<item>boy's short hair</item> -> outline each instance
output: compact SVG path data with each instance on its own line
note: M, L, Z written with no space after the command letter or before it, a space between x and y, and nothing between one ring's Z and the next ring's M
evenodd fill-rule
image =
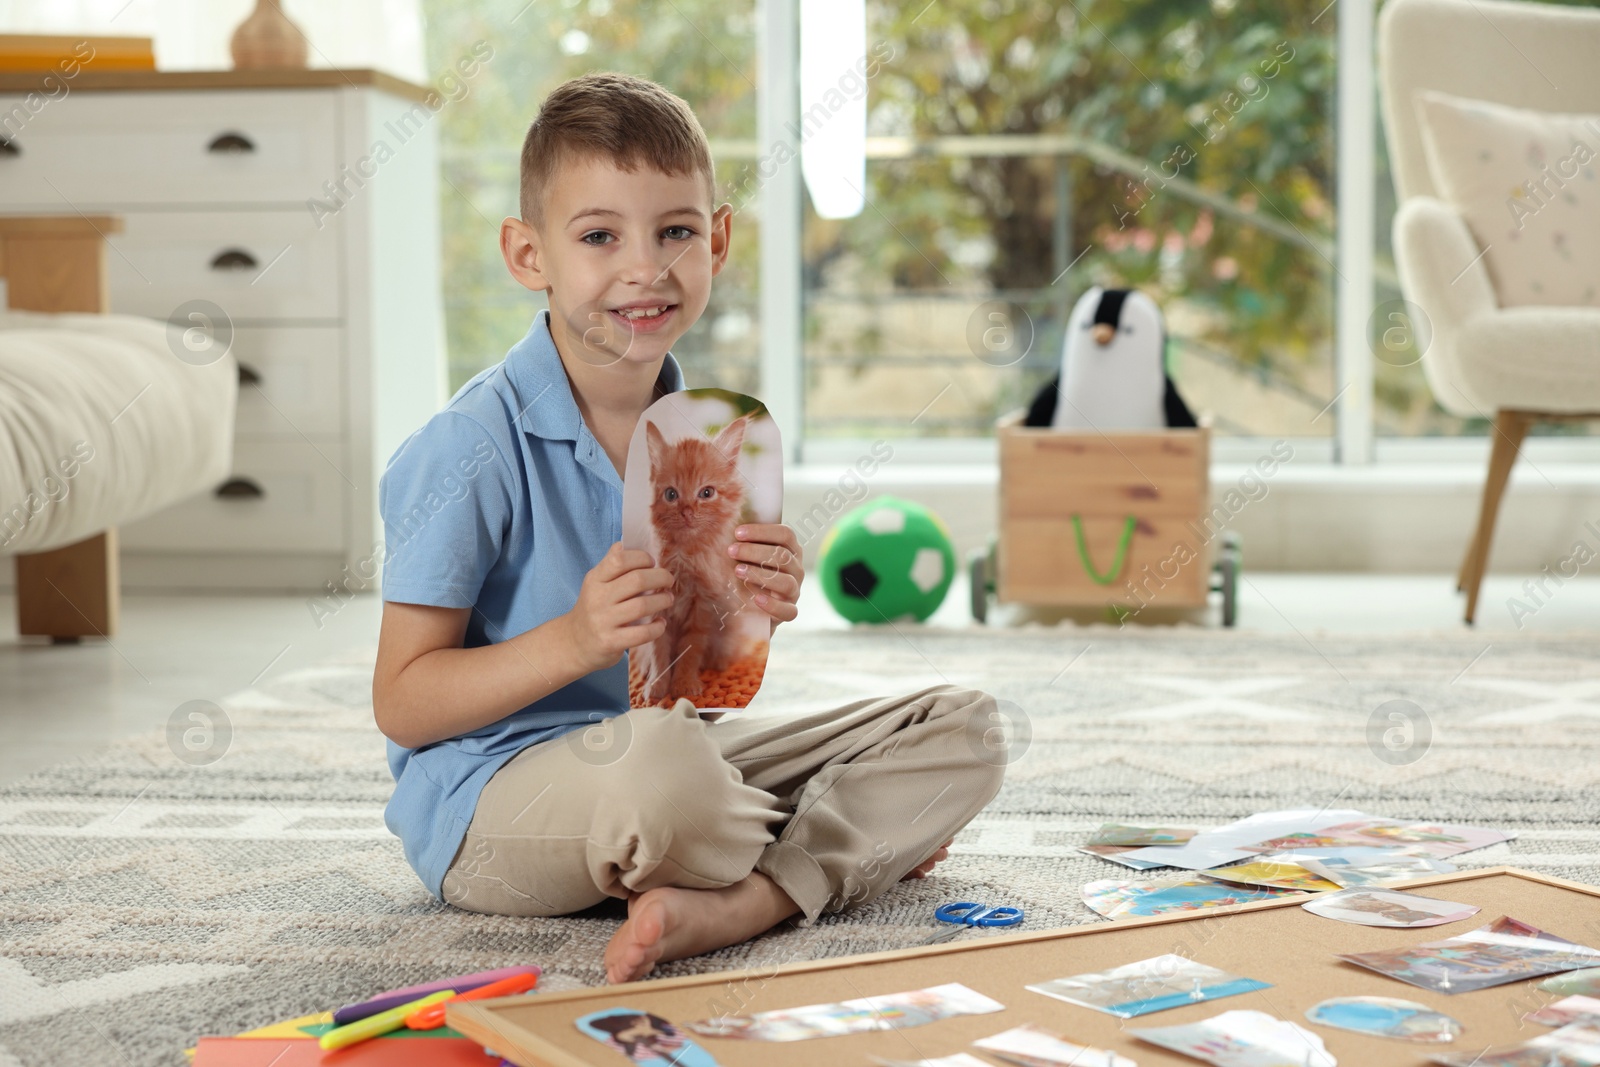
M548 95L526 135L521 152L519 210L524 221L541 228L545 194L559 166L566 161L602 158L632 173L641 163L670 175L703 174L711 206L715 205L715 180L709 143L697 118L684 100L652 81L620 72L593 72L565 81Z

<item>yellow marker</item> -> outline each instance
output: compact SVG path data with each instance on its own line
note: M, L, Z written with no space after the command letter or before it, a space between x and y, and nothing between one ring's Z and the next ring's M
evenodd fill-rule
M339 1049L402 1027L406 1016L419 1009L454 997L456 993L452 990L441 990L410 1002L332 1030L319 1037L319 1047L325 1050Z

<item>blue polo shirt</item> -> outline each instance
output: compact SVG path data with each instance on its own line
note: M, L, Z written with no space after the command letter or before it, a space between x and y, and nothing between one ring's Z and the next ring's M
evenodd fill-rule
M446 405L396 450L379 482L379 507L385 531L384 600L472 610L463 647L478 647L512 638L573 609L584 576L621 537L622 479L582 418L549 328L546 309L502 362L474 376ZM429 891L442 901L442 882L471 821L480 793L492 775L522 749L630 708L626 656L608 669L598 670L479 730L411 750L388 740L388 762L397 784L384 814L387 827L402 840L406 858ZM659 372L657 396L684 388L680 366L669 352Z

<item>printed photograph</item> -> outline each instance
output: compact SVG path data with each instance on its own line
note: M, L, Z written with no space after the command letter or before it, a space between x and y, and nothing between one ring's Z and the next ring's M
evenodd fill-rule
M1345 922L1371 926L1412 928L1440 925L1468 918L1479 912L1479 907L1456 903L1398 891L1364 888L1350 888L1306 902L1302 907L1315 914Z
M1082 974L1027 986L1030 991L1125 1018L1129 1018L1174 1007L1270 988L1269 983L1234 975L1174 954L1166 954L1097 973Z
M726 390L707 388L668 393L644 412L630 442L623 492L623 547L643 550L674 576L674 602L665 612L666 629L660 638L628 653L631 707L670 706L685 697L701 710L734 710L746 707L759 689L764 674L772 621L753 601L755 590L734 572L737 561L727 552L741 523L779 523L782 503L782 454L778 428L759 399Z
M1398 949L1355 954L1341 954L1339 958L1419 987L1449 994L1467 992L1533 977L1593 966L1600 957L1600 951L1574 943L1508 917L1501 917L1490 925L1444 940Z
M948 984L904 992L763 1012L750 1015L725 1015L684 1024L684 1028L706 1037L783 1042L916 1027L963 1015L988 1014L1004 1010L1004 1005L959 983Z

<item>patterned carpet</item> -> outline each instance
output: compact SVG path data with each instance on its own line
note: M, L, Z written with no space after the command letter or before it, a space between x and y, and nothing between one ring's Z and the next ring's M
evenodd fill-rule
M1032 928L1098 921L1078 900L1079 885L1123 870L1071 850L1104 820L1212 825L1271 808L1335 806L1394 816L1479 823L1519 831L1517 840L1459 858L1467 866L1509 863L1584 882L1600 882L1600 646L1596 635L1490 642L1471 633L1367 637L1095 628L941 631L904 628L891 632L779 632L757 711L806 710L944 681L984 687L1025 714L1004 791L962 837L935 879L903 884L864 910L659 970L668 975L905 947L929 933L935 904L961 898L1021 904ZM521 961L544 965L546 990L601 983L600 952L619 919L610 911L545 921L482 916L435 904L418 883L380 817L392 784L368 706L371 650L238 693L222 704L232 733L222 757L208 763L160 732L39 773L0 792L0 1067L74 1063L176 1067L198 1034L229 1033L334 1006L387 988Z

